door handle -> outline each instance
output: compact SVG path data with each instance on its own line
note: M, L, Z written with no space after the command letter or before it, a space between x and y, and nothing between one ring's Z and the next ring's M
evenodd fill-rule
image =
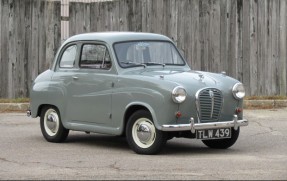
M75 76L73 76L73 80L78 80L79 78Z

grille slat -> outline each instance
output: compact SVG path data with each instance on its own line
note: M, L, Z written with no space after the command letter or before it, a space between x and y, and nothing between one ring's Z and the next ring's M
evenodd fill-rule
M197 93L198 97L197 99L198 103L197 105L198 113L200 121L205 122L217 122L219 119L222 107L223 99L221 91L217 90L219 89L211 88L207 88L199 91L201 92Z

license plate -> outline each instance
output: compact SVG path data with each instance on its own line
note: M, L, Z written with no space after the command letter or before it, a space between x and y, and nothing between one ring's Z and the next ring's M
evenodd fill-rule
M203 130L197 130L196 133L197 139L216 139L231 138L231 128L221 128L217 129Z

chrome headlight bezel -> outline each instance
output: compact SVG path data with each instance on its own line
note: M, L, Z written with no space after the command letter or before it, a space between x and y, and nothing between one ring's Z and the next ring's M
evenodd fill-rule
M172 92L172 99L174 102L180 104L178 103L183 103L186 99L187 93L186 95L186 91L182 86L178 86L174 88Z
M245 89L242 83L237 83L233 86L232 91L234 98L238 99L236 100L240 100L243 99L245 96Z

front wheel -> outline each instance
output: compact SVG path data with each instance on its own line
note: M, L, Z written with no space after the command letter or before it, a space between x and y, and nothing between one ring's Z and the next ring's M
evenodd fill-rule
M231 134L231 138L222 139L208 140L202 140L203 143L207 146L211 148L220 149L226 149L232 146L237 140L239 136L240 129L239 126L237 130L234 130L232 127Z
M52 142L61 142L65 140L67 138L69 131L63 127L58 109L52 106L47 106L43 108L41 112L40 123L41 130L44 137L47 141Z
M126 131L126 135L127 141L132 150L139 154L148 154L146 155L156 154L161 151L167 140L167 135L166 133L156 129L153 122L151 114L148 111L144 110L140 110L132 114L127 123Z

